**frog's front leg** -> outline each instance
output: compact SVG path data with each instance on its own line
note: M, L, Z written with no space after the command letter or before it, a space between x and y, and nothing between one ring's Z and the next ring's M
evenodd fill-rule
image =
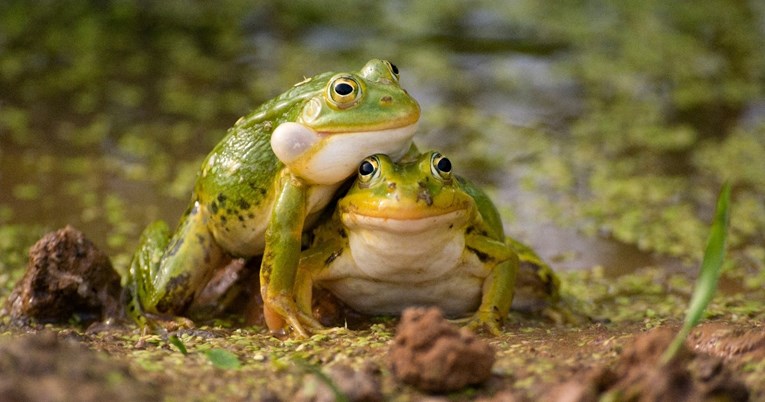
M305 314L297 307L295 299L295 283L300 255L302 232L307 213L307 189L308 185L288 172L284 173L280 180L280 190L276 199L268 226L266 230L265 247L260 273L261 293L264 304L264 316L268 327L273 333L284 334L287 323L300 337L307 337L308 333L305 328L317 330L323 327L312 316Z
M515 283L519 265L519 256L504 243L484 236L470 235L466 239L466 246L488 256L497 261L484 281L481 303L478 309L467 323L468 328L475 329L485 328L494 335L501 334L502 325L510 310L514 294Z
M335 278L332 273L328 268L328 264L340 255L347 246L347 237L337 236L338 227L332 224L324 226L315 232L318 241L306 250L302 252L295 284L295 297L297 305L302 314L313 317L313 287L314 283Z
M210 278L215 269L223 265L228 257L214 239L207 226L207 216L196 201L182 219L174 235L170 238L167 226L164 222L154 222L142 234L140 245L131 263L127 287L130 293L129 310L140 324L146 323L144 315L178 316L183 313Z

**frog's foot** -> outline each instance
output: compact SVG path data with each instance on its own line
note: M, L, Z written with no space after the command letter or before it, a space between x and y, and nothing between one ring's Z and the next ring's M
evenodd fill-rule
M308 338L311 333L318 332L325 330L324 326L310 314L302 311L297 306L290 298L283 297L274 298L264 303L264 317L267 325L272 334L278 337L284 337L290 335L289 329L300 338Z
M502 334L502 317L497 312L489 311L477 311L471 318L467 319L464 326L476 332L482 332L486 331L494 336L498 336Z

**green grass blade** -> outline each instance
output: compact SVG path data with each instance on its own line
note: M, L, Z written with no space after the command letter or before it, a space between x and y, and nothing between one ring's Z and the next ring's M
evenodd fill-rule
M188 353L186 348L182 341L175 335L170 335L168 338L168 342L176 347L183 355L187 355Z
M700 271L685 319L683 326L662 356L662 363L670 362L682 345L694 326L701 320L704 311L715 293L725 253L725 247L730 216L729 208L731 188L730 183L726 182L723 186L717 201L715 215L710 232L701 266Z

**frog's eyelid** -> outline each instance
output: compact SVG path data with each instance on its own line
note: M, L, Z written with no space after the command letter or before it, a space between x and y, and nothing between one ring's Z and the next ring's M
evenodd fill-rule
M389 61L386 60L385 62L395 81L397 82L399 79L399 70L397 66Z

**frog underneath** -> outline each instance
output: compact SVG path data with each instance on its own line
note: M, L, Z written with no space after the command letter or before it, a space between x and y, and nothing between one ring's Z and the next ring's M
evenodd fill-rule
M373 155L360 164L356 181L339 201L332 216L315 229L312 244L302 255L296 284L297 304L304 314L311 314L313 286L325 288L354 310L370 315L399 314L406 306L419 305L439 306L447 315L455 317L471 315L467 326L486 329L497 335L511 306L528 307L534 302L554 303L558 296L558 280L550 268L529 248L505 236L499 214L487 195L469 181L452 173L452 163L438 152L428 152L407 163L395 163L387 155ZM513 301L516 290L520 297Z
M302 236L332 199L339 186L354 173L359 162L369 154L383 152L397 159L410 150L420 112L418 104L399 84L398 69L386 60L370 60L360 71L351 73L324 73L302 81L283 94L267 102L237 122L205 159L198 175L189 206L173 234L164 222L154 222L143 233L138 250L134 256L126 283L129 313L143 324L148 316L178 316L183 314L208 281L213 273L233 258L262 255L261 287L267 324L273 332L283 332L291 327L298 336L307 336L306 329L318 326L313 318L301 313L295 305L293 292Z

